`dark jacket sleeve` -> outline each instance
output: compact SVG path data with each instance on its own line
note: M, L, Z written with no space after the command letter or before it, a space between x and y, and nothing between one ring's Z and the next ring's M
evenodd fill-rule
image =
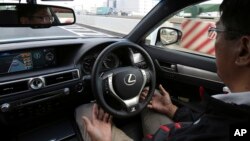
M178 108L173 118L174 121L177 122L193 122L199 118L202 113L192 111L192 110L186 107L181 107L179 108Z

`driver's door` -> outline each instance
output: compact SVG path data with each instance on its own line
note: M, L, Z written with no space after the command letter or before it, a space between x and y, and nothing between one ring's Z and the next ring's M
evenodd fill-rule
M201 101L205 93L212 95L218 93L223 93L223 87L225 93L226 89L216 73L214 40L208 38L208 30L210 26L215 26L215 22L219 19L219 3L210 3L209 6L214 8L212 11L204 8L209 5L205 2L203 2L186 8L164 22L146 37L143 45L154 61L157 74L157 83L163 85L170 93L174 101L187 106L195 110L200 110L192 104L194 104ZM162 40L166 34L164 27L172 28L180 30L182 34L181 38L175 43L167 43ZM198 12L199 10L203 8L203 12Z

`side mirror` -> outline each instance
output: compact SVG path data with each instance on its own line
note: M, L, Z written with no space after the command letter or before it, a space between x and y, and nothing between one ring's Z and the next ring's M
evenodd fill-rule
M157 37L157 43L159 43L163 45L168 45L173 44L179 41L180 41L182 34L183 33L179 30L174 28L166 27L162 27L158 30Z
M12 3L14 4L7 3L4 3L0 4L0 27L29 27L40 28L54 26L70 25L75 23L75 15L73 10L69 8L57 6L42 5L32 4L18 4Z

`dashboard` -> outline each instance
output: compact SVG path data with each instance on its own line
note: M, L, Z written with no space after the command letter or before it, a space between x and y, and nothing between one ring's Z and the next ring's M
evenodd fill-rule
M111 44L121 40L119 39L97 39L78 39L56 40L37 41L27 42L23 42L8 44L0 44L0 118L0 126L10 127L5 131L14 134L21 133L37 127L34 123L30 124L31 121L40 121L41 118L51 120L51 118L61 117L65 117L65 112L72 116L72 111L81 104L95 100L91 87L91 72L94 64L101 51ZM138 64L138 67L142 67L141 65L144 61L143 57L138 53L131 49L126 48L112 51L103 61L101 70L104 72L116 68L129 66ZM58 117L54 115L58 113Z
M21 108L26 105L32 103L37 104L42 101L46 101L55 97L65 95L70 93L74 93L81 92L82 88L81 78L81 70L74 61L78 50L82 48L82 44L77 43L69 44L57 44L59 43L43 46L48 43L36 44L19 43L13 47L9 44L5 44L9 47L0 47L0 65L1 63L0 72L0 113L4 111L12 111L16 109Z
M62 40L44 41L24 42L16 44L0 44L0 51L0 116L2 116L6 123L13 123L30 118L40 117L41 115L46 113L60 111L70 105L75 108L80 103L84 101L89 101L94 100L91 90L91 86L90 82L91 78L91 73L94 63L101 51L111 44L120 40L118 39L82 39L78 40L74 39L69 39L67 40ZM139 53L131 49L120 49L112 52L102 61L102 71L108 71L115 68L136 65L139 67L143 67L144 59ZM0 124L3 122L0 118Z

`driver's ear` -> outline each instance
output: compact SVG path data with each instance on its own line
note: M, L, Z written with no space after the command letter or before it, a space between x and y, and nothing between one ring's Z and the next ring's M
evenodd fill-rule
M242 36L240 39L240 43L237 50L237 54L236 58L235 63L237 66L249 66L250 64L250 36Z

